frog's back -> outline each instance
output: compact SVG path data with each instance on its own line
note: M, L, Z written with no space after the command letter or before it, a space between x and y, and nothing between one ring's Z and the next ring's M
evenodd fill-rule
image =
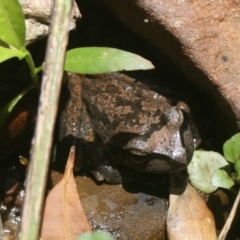
M92 76L91 78L87 77L82 79L82 95L83 99L86 104L88 112L92 119L92 123L96 132L105 142L109 142L113 136L118 134L127 133L139 135L143 135L150 131L153 125L159 125L162 120L162 115L170 110L171 107L166 98L149 89L140 83L136 83L133 79L123 74L116 73L114 74L108 74Z

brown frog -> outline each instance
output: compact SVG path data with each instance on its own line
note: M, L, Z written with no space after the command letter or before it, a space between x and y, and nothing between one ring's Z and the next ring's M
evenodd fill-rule
M70 97L62 113L61 120L60 135L60 139L70 141L70 145L76 145L78 150L75 160L75 168L78 169L85 165L89 165L97 180L105 180L112 183L121 182L121 177L119 173L115 168L119 165L125 165L131 168L146 172L159 173L168 173L181 170L186 167L192 156L194 149L194 141L189 123L189 117L182 104L173 107L166 98L124 74L116 73L111 74L95 75L88 76L72 74L68 74L68 88L70 93Z

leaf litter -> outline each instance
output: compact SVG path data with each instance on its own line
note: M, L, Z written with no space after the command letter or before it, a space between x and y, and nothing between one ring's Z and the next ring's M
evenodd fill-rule
M75 152L75 147L72 147L70 152L65 171L63 177L54 187L49 193L46 199L41 232L41 239L46 240L72 240L76 238L83 233L92 231L86 217L77 191L76 184L73 174L73 167Z
M209 239L213 240L217 239L215 228L215 223L213 215L211 211L207 207L205 202L195 189L188 183L185 181L179 173L171 174L170 179L170 204L168 212L167 223L167 232L169 240L180 240L185 239L198 240Z

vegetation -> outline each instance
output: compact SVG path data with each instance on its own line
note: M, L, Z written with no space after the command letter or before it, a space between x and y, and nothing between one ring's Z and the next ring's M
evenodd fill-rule
M223 147L224 156L215 152L199 150L195 152L192 160L188 167L189 178L191 183L195 188L207 193L212 193L219 187L229 189L235 193L239 192L240 174L240 134L238 133L226 142ZM1 28L5 30L0 32L0 63L6 61L11 58L16 57L20 60L24 60L27 62L32 80L31 84L20 92L18 95L0 109L0 128L2 128L6 120L14 107L23 96L32 89L39 87L38 76L39 72L48 67L43 65L36 67L31 54L27 49L25 45L25 40L26 30L23 13L20 5L17 0L0 0L0 22ZM154 68L152 64L147 60L135 54L117 49L98 47L84 47L70 50L66 52L66 56L63 70L83 74L94 74L125 70L148 69ZM80 240L113 239L101 233L95 233L91 235L87 234L77 238ZM45 173L41 177L46 176L48 169L48 164L44 162L37 165L37 172L43 171ZM28 178L28 184L33 189L45 188L40 184L36 186L31 182L31 178ZM37 239L39 226L34 233L29 239ZM44 190L39 191L39 195L43 195ZM45 62L47 66L47 54ZM41 151L47 151L42 148ZM239 204L236 201L236 206Z

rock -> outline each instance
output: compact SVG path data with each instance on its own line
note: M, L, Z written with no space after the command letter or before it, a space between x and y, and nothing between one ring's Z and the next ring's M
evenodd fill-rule
M52 0L37 1L25 0L19 0L20 3L23 9L24 14L26 18L25 22L26 26L26 45L28 45L38 40L47 36L49 31L49 25L50 21L53 2ZM81 17L81 15L79 10L75 1L74 0L73 17L72 22L70 28L71 30L75 28L75 21Z
M79 194L85 213L93 230L103 230L108 232L113 235L117 239L127 239L162 240L166 239L165 232L165 223L168 206L168 201L165 199L158 196L161 186L160 184L152 185L154 194L146 193L150 186L141 188L141 183L131 186L131 184L126 187L119 185L97 184L89 177L77 176L75 177ZM61 174L52 171L52 180L54 185L61 177ZM129 187L133 188L135 192L129 191ZM136 190L140 187L141 191Z
M118 18L134 31L148 39L151 43L165 52L177 63L191 81L206 93L210 97L210 101L215 101L223 114L216 121L221 121L224 126L224 130L219 126L219 131L228 131L225 137L229 137L234 133L240 129L240 96L239 91L240 81L239 77L240 73L240 58L239 54L240 50L240 27L239 23L240 19L240 9L239 4L235 1L192 1L180 0L176 1L150 0L145 1L141 0L117 0L113 1L107 0L102 0L115 14Z

